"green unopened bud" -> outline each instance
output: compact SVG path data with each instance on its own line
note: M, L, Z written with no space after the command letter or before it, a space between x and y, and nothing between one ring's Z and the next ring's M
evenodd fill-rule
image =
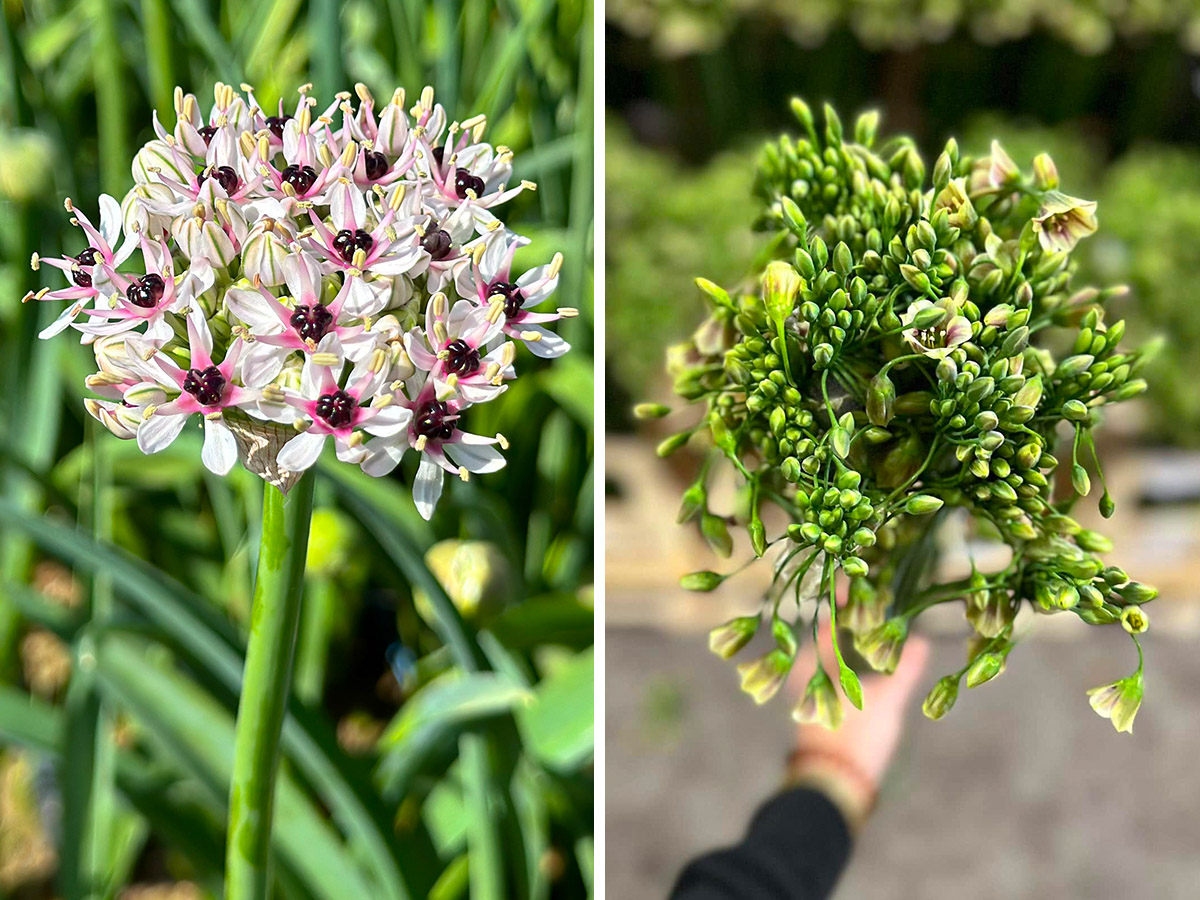
M795 299L802 286L802 279L794 267L784 261L772 261L767 267L763 279L763 296L768 315L774 322L782 322L790 316L794 308Z
M807 685L804 694L792 712L793 719L802 724L818 724L830 730L838 729L843 719L843 711L840 700L832 681L822 667L819 666Z
M705 294L721 306L732 308L734 304L727 291L707 279L701 278L696 278L695 283Z
M919 331L930 329L940 324L947 317L947 310L940 306L927 306L916 312L908 326ZM928 281L922 273L921 277Z
M1103 518L1110 518L1115 512L1115 503L1107 490L1105 490L1099 502L1099 510Z
M831 427L829 434L830 440L830 445L835 455L841 459L845 459L849 452L851 436L849 432L838 423Z
M908 620L902 617L893 617L880 626L862 635L854 635L854 647L875 671L891 674L898 663L908 631Z
M1119 732L1131 733L1133 723L1143 698L1143 684L1141 669L1133 675L1110 684L1088 690L1089 702L1095 712L1104 718L1110 719L1115 729Z
M906 513L913 515L926 515L937 511L944 505L944 501L937 497L925 494L919 494L911 497L906 501L904 508Z
M1055 371L1056 376L1063 380L1070 379L1088 370L1094 362L1094 357L1090 354L1079 354L1064 359L1058 366Z
M741 689L750 695L758 705L764 704L774 696L783 685L794 661L786 652L776 649L755 660L741 664L737 667L741 680Z
M725 520L719 516L705 512L701 519L701 531L706 541L716 554L726 558L732 554L732 540Z
M637 404L634 408L634 414L637 419L655 419L665 417L671 412L670 408L662 404L656 403L645 402Z
M1072 468L1072 473L1071 478L1074 491L1081 496L1086 496L1090 491L1090 479L1087 472L1081 464L1074 464Z
M1035 409L1040 401L1043 391L1041 376L1035 376L1025 382L1025 383L1013 398L1013 405L1017 407L1023 407L1027 409Z
M815 367L819 369L823 369L828 367L833 358L833 347L828 343L823 342L816 345L813 351L813 358Z
M664 440L657 446L656 451L657 455L662 458L669 456L685 445L691 437L691 431L687 432L682 432L672 435Z
M1158 591L1153 586L1138 582L1130 582L1117 588L1117 592L1126 603L1136 605L1150 602L1158 596Z
M922 710L924 715L933 720L941 719L952 709L957 699L959 688L959 675L947 675L939 680L923 701Z
M1084 529L1075 534L1076 543L1083 549L1095 553L1107 553L1113 550L1113 542L1109 538L1095 531Z
M745 616L732 619L709 632L709 647L712 652L724 659L729 659L747 644L753 637L757 631L760 621L757 616Z
M1033 159L1033 164L1035 184L1040 191L1053 190L1058 187L1059 179L1057 168L1049 154L1042 152Z
M877 538L875 532L866 527L860 527L854 531L852 536L854 541L858 546L868 548L875 545Z
M789 483L795 483L800 479L801 470L799 461L794 457L786 457L781 464L780 469L782 477Z
M842 569L849 577L865 577L869 571L869 567L865 560L858 557L849 557L842 561Z
M710 570L702 570L689 573L681 577L680 582L681 587L687 590L697 592L709 592L716 589L728 577Z
M1067 419L1078 422L1084 422L1088 420L1090 416L1087 406L1081 401L1077 399L1072 399L1065 402L1062 407L1063 414Z
M763 524L756 514L748 523L747 527L751 545L756 557L762 557L766 551L767 543L766 545L765 529Z
M1124 608L1121 613L1120 620L1124 629L1131 634L1140 634L1145 632L1149 626L1148 616L1140 606L1132 605Z
M895 414L896 390L894 384L886 373L880 372L872 378L867 391L867 417L874 426L885 427L891 422Z
M807 236L808 224L806 218L798 205L789 197L785 195L781 200L781 205L784 222L788 229L803 242Z
M994 651L987 651L975 657L967 670L966 679L968 688L973 688L992 680L1003 672L1006 664L1006 652Z
M1129 399L1144 392L1148 387L1147 382L1143 379L1138 379L1128 382L1118 389L1115 395L1116 400L1121 401Z
M680 507L677 516L677 523L682 524L690 520L705 506L707 498L706 488L703 483L697 482L689 487L683 494Z

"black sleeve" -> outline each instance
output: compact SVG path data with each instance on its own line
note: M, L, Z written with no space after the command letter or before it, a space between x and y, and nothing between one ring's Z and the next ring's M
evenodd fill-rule
M846 822L834 804L822 793L806 788L793 788L769 800L755 814L745 839L738 845L701 856L687 865L672 891L671 900L823 900L830 895L849 856L851 841Z

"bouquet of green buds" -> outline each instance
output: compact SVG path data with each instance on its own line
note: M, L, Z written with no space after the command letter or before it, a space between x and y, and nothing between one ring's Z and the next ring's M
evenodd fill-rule
M737 654L765 624L774 642L767 654L739 666L743 688L762 704L778 692L793 664L803 629L830 628L843 694L861 707L861 686L842 649L850 636L856 652L876 671L894 671L914 618L937 603L962 602L972 631L966 665L938 681L924 702L925 715L939 719L953 706L963 677L972 688L999 676L1014 645L1013 619L1024 603L1047 613L1068 612L1093 625L1119 624L1136 639L1149 623L1141 607L1157 592L1100 559L1112 542L1071 518L1073 504L1093 491L1083 454L1090 456L1100 481L1100 513L1114 514L1091 435L1106 405L1142 393L1145 351L1119 349L1125 323L1106 323L1106 304L1125 288L1072 287L1072 249L1097 228L1094 204L1061 193L1053 160L1042 154L1027 174L994 142L987 158L967 158L952 139L933 165L931 179L915 144L904 136L877 143L878 113L862 114L850 139L829 107L821 133L807 104L792 102L805 133L766 146L756 176L773 260L750 291L732 294L700 278L712 314L688 343L671 351L670 364L679 396L705 406L702 421L664 441L659 455L671 453L704 429L712 443L698 480L685 491L680 521L695 520L717 553L731 553L728 523L744 523L756 558L773 551L775 579L759 614L736 618L711 632L710 645L723 658ZM1012 552L1006 566L935 584L938 527L954 518L975 537L1003 542ZM1091 706L1121 731L1130 731L1142 694L1141 646L1134 674L1090 692ZM819 665L793 716L836 728L843 712L832 679ZM708 509L708 479L722 460L735 469L741 486L737 513L728 519ZM702 570L683 577L685 588L710 591L730 576ZM666 415L668 408L644 403L641 415ZM845 575L845 604L838 607L839 571Z

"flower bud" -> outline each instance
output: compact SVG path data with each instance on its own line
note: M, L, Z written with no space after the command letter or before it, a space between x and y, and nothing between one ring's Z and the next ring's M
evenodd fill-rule
M849 577L865 577L869 571L868 563L859 557L849 557L842 561L842 569Z
M944 505L944 501L937 497L931 495L919 494L911 497L906 501L904 508L906 513L913 515L926 515L937 511Z
M634 413L635 417L642 420L663 418L671 412L670 408L662 404L647 402L637 404L634 408Z
M495 544L485 541L467 541L451 539L436 543L425 553L425 562L451 601L465 619L478 625L485 624L499 614L506 602L511 584L511 572L506 558ZM328 510L324 520L315 515L309 545L308 570L316 566L332 575L344 568L352 557L358 538L353 523ZM423 620L431 624L438 620L427 594L419 589L414 591L414 606Z
M957 699L959 688L959 675L947 675L939 680L927 695L923 703L922 708L924 715L933 720L941 719L952 709Z
M1071 478L1074 491L1081 496L1086 496L1090 491L1090 479L1087 472L1081 464L1073 464Z
M1115 513L1115 503L1106 488L1103 493L1098 505L1102 517L1109 518Z
M719 516L705 512L701 518L701 533L714 552L723 557L728 558L732 552L732 540L725 520Z
M1150 602L1158 596L1158 590L1152 586L1143 583L1131 581L1117 588L1117 592L1126 603L1138 605Z
M761 622L757 616L745 616L732 619L709 632L709 647L712 652L724 659L729 659L747 644L753 638Z
M680 586L687 590L697 592L710 592L719 586L725 580L725 576L709 570L701 570L684 575L680 580Z
M976 656L971 663L966 674L967 688L973 688L992 680L1003 672L1006 664L1006 652L994 651L987 651Z
M867 415L871 423L879 427L886 427L891 421L895 413L896 390L894 385L886 373L880 372L873 377L869 385L867 393Z
M656 451L657 457L664 458L671 455L687 443L691 436L690 430L672 435L658 444Z
M289 255L288 245L293 238L291 234L283 230L285 226L270 219L264 219L251 230L242 249L243 276L253 281L257 277L264 286L272 287L285 283L284 261Z
M689 487L684 493L681 500L681 505L677 515L677 523L682 524L688 521L706 505L707 495L705 485L701 482L697 482Z
M1077 399L1072 399L1065 402L1062 407L1063 414L1068 420L1079 422L1084 422L1088 420L1090 416L1087 406L1081 401Z
M1049 154L1042 152L1033 159L1033 165L1035 184L1039 190L1046 191L1057 189L1059 182L1058 170Z
M1112 551L1113 543L1109 538L1097 532L1083 528L1075 536L1076 543L1084 550L1095 553L1107 553Z

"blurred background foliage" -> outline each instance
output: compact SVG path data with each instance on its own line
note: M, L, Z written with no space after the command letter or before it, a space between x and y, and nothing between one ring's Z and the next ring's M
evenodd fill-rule
M38 342L34 336L57 310L18 299L53 273L29 271L29 255L79 251L61 203L66 195L90 212L101 190L124 196L134 151L151 136L151 110L173 123L171 90L178 82L208 104L214 82L253 82L263 105L294 104L296 87L311 80L319 98L364 82L381 98L402 84L412 97L428 82L454 118L487 112L490 140L516 151L516 175L539 183L506 209L505 221L534 240L517 267L539 265L560 249L566 258L557 300L582 312L561 327L574 349L549 367L522 353L522 375L501 402L471 411L476 430L503 432L512 443L504 471L450 488L431 524L419 520L409 495L413 467L378 481L340 463L320 468L293 699L285 728L275 844L279 898L586 897L592 886L593 610L592 328L593 40L589 0L263 0L0 0L0 384L0 897L219 897L233 724L257 542L261 484L239 468L222 480L200 467L198 433L153 458L94 429L82 406L89 351L68 341Z
M608 330L610 427L626 427L630 400L644 396L647 375L662 365L661 347L687 336L702 314L692 279L699 273L727 286L751 271L758 242L747 230L756 210L748 189L759 141L792 127L787 100L798 94L813 102L829 101L846 114L873 107L883 111L882 133L911 133L931 159L953 134L967 153L984 154L995 137L1023 167L1041 150L1052 153L1068 192L1099 201L1100 233L1081 247L1083 280L1128 282L1132 293L1115 312L1126 317L1135 338L1169 337L1152 368L1143 421L1134 425L1146 443L1200 444L1200 397L1191 387L1200 377L1200 286L1195 278L1200 218L1200 118L1197 114L1199 7L1190 0L1109 4L1048 0L773 3L769 0L613 0L607 8L608 161ZM681 217L679 205L690 204L691 218Z

